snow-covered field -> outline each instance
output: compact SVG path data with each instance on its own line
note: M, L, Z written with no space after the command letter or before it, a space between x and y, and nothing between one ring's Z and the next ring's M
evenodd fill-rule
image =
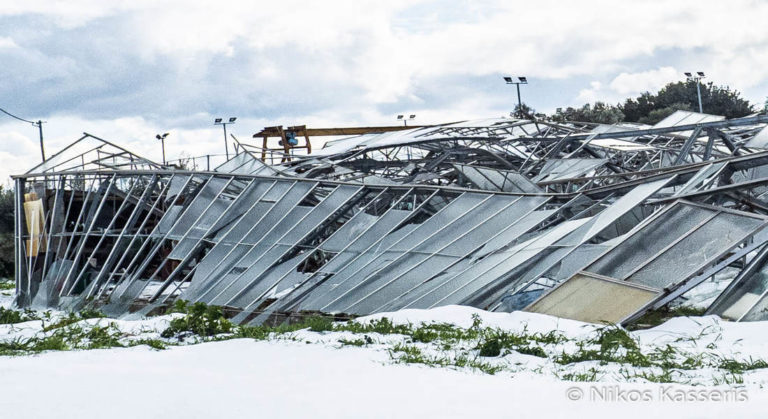
M542 336L554 330L563 339L540 345L549 357L512 353L473 358L500 369L493 375L474 368L401 362L404 348L412 348L428 359L456 359L458 354L477 353L469 342L418 341L400 334L357 333L350 331L296 331L260 340L242 338L193 344L196 339L164 339L159 336L176 314L140 320L87 319L71 325L85 330L110 325L124 345L142 338L168 342L167 349L157 350L145 345L121 348L59 351L48 351L31 355L0 357L0 418L131 418L378 417L440 418L449 417L672 417L676 418L763 417L768 409L768 369L754 369L729 379L721 369L705 368L676 372L674 383L652 383L635 373L654 371L653 367L636 369L619 364L588 361L564 365L551 361L560 352L573 352L591 338L601 326L527 313L491 313L467 307L450 306L429 310L406 310L358 319L367 324L386 317L396 324L422 325L442 322L466 330L481 321L482 327L523 336ZM672 346L686 357L718 357L743 360L768 358L768 323L729 323L714 317L674 318L655 328L629 333L646 354ZM0 326L0 343L52 333L42 329L63 317L59 312L47 319ZM591 382L569 381L575 374L592 369L597 372Z

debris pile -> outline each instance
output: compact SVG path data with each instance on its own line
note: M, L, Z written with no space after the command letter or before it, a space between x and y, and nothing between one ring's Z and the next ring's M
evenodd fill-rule
M242 143L234 157L214 170L188 170L156 163L88 134L25 174L16 176L16 302L20 307L97 308L110 315L145 314L178 299L225 307L239 324L259 324L306 311L352 315L459 304L495 311L524 310L592 322L634 323L648 311L665 306L725 270L736 276L716 297L707 311L735 321L765 320L768 314L768 115L731 119L679 110L653 127L634 124L602 125L499 118L360 134L335 140L305 155L292 154L291 146L310 150L308 129L281 144L287 152L279 162L266 163L266 133L262 149Z

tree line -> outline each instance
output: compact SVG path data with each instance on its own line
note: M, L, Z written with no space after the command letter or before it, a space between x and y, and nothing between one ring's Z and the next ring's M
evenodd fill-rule
M553 115L538 114L526 104L522 104L522 108L516 105L515 112L529 118L533 117L542 118L558 122L573 121L588 122L606 124L613 124L621 122L629 122L653 125L670 115L678 110L699 111L696 81L679 81L668 84L655 93L646 92L635 98L628 98L624 102L614 105L599 101L592 104L587 103L580 107L568 107L564 109L560 109ZM756 107L747 100L741 97L741 93L726 86L717 86L712 82L701 84L701 97L704 113L724 116L728 119L742 117L757 112Z

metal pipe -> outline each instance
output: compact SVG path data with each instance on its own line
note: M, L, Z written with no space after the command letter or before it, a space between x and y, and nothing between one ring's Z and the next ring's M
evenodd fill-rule
M700 78L696 78L697 84L698 103L699 107L699 112L702 113L703 113L702 101L700 87Z

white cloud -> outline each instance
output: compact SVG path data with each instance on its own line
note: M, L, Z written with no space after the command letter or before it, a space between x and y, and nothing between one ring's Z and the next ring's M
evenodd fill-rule
M421 124L506 114L510 109L509 93L500 81L501 74L527 75L533 84L526 88L526 97L537 110L600 101L611 103L681 78L680 70L705 70L710 80L730 84L748 93L749 99L762 99L766 94L755 89L768 81L768 2L665 1L621 2L603 0L530 2L495 0L477 2L416 0L379 2L354 0L317 2L290 0L274 2L179 0L71 0L0 1L0 79L1 105L30 118L44 117L51 150L59 148L85 131L127 143L128 148L154 159L160 158L154 134L169 131L169 156L183 150L193 155L220 152L221 134L210 124L213 116L239 116L236 134L245 138L263 126L276 124L343 125L393 123L394 113L416 112ZM37 135L0 118L0 133L20 133L34 145ZM564 89L546 91L549 97L534 97L535 89L556 83ZM38 158L34 148L18 150L19 160Z
M392 102L408 95L415 83L440 75L453 74L484 75L512 71L535 75L539 78L564 78L581 75L606 74L620 70L622 60L648 56L663 48L710 49L713 59L705 63L692 63L716 68L725 79L732 74L749 85L760 82L765 71L768 31L761 30L768 13L768 4L747 1L723 2L682 1L672 3L660 1L622 3L621 7L604 0L565 3L548 0L533 3L496 1L483 4L494 13L477 13L478 8L454 2L397 1L391 2L346 1L326 2L283 1L277 2L223 2L215 7L208 1L106 2L80 0L73 6L62 7L59 2L30 1L4 7L0 14L39 13L59 21L83 25L109 17L118 17L125 27L115 27L121 38L131 38L137 53L147 60L182 60L185 69L191 66L216 66L209 54L233 55L237 48L247 48L269 67L277 60L283 65L310 66L323 76L343 79L347 83L361 86L372 103ZM751 45L754 49L741 57L742 65L713 65ZM426 9L452 9L451 19L441 23L438 14L412 12L421 5ZM639 80L617 81L616 91L625 91L643 83ZM721 27L722 22L740 22L728 27L728 36L711 28ZM654 74L645 74L646 85L651 85Z
M11 49L14 48L18 48L18 46L14 40L12 38L8 37L4 37L0 36L0 49L7 48Z
M668 83L681 78L681 73L672 67L661 67L657 69L642 72L632 73L624 72L618 75L610 84L611 89L620 94L625 95L635 95L647 91L654 92Z

